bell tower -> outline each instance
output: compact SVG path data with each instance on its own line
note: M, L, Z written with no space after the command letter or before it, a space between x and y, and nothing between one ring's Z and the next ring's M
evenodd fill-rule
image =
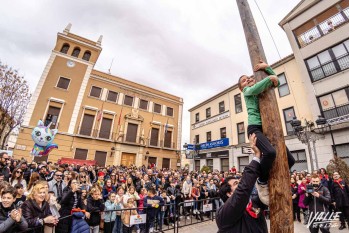
M68 24L62 33L57 33L57 40L34 93L25 118L23 127L33 128L39 119L43 120L46 126L51 123L51 128L56 128L59 132L73 134L76 126L77 119L87 84L94 66L102 50L101 46L102 36L96 41L90 40L75 34L71 33L72 24Z

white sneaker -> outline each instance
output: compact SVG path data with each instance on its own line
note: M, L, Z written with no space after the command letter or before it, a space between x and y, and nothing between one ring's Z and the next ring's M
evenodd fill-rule
M262 203L268 206L269 206L269 189L268 184L259 184L257 180L256 185L256 186L258 193L259 199L260 199Z
M152 226L150 229L149 227L149 231L150 233L154 232L154 228Z
M193 211L194 216L196 213L197 215L197 210L195 208Z
M137 233L140 233L140 229L137 229Z
M191 217L187 216L187 220L190 220L190 218Z

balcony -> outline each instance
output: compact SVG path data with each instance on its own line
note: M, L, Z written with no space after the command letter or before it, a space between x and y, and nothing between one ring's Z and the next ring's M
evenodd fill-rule
M147 142L147 146L150 147L160 148L174 150L176 149L176 144L173 142L160 140L158 141L153 141L150 139L148 139Z
M341 11L323 20L319 23L315 24L319 19L319 21L324 18L325 14L328 14L332 10L327 11L313 19L309 21L294 31L296 37L298 42L299 47L302 48L312 43L322 37L330 33L349 22L349 6ZM310 26L311 28L307 30L305 28L309 28ZM306 30L305 32L302 31Z
M345 105L337 106L334 108L323 111L323 114L326 119L331 119L338 118L344 116L349 115L349 104L343 104Z

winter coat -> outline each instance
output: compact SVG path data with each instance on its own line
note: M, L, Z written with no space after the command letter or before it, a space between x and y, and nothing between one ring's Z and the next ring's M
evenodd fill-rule
M252 160L250 164L244 169L244 173L242 177L238 186L232 195L227 200L219 209L216 216L216 221L218 228L218 233L268 233L267 224L263 212L266 207L259 200L257 192L253 193L255 183L260 174L260 163L254 160ZM252 207L260 210L256 212L252 212Z
M108 195L109 193L106 186L104 186L102 192L103 198L105 202L108 198ZM111 187L111 191L109 192L116 192L116 187L112 185Z
M136 215L138 214L136 209L132 209L132 211L131 208L135 208L134 207L130 207L127 203L125 206L126 209L130 209L130 210L125 210L122 212L121 219L124 225L127 225L125 226L130 227L130 219L131 215Z
M300 188L303 187L306 189L306 184L301 183L298 187L298 191L299 199L298 206L301 208L308 208L305 204L304 206L304 202L306 190L303 190Z
M342 180L338 181L334 181L332 185L332 202L334 202L336 203L336 207L339 208L345 207L349 208L349 186Z
M310 194L304 198L304 202L303 200L304 205L309 206L309 210L310 214L312 212L316 214L318 212L328 212L328 207L331 203L331 198L329 190L324 186L321 185L321 183L319 187L316 191L314 188L314 192L318 192L320 195L318 198Z
M89 225L87 223L84 219L84 214L81 212L74 212L72 216L72 227L70 232L73 233L89 233L90 231Z
M147 209L147 214L150 219L155 218L155 217L160 209L160 207L164 205L164 199L162 197L158 196L150 197L151 196L146 196L144 199L144 207L148 208ZM155 200L159 202L159 206L158 208L152 207L152 204L150 202L152 201Z
M9 233L13 233L17 232L24 231L28 228L28 224L25 218L22 215L21 221L18 223L13 220L9 215L9 213L16 207L13 205L9 208L4 208L2 204L0 204L0 233L4 232Z
M186 196L184 197L188 197L189 193L190 195L192 191L192 184L190 181L189 185L187 181L184 181L183 184L182 189L182 193Z
M59 209L60 218L65 217L71 215L71 211L72 211L75 199L74 197L74 193L70 187L66 187L63 191L62 197L59 203L61 206L60 211ZM61 219L56 227L56 233L68 233L70 228L71 228L72 222L72 218L68 217L69 218L65 218ZM82 205L81 194L80 192L76 192L77 196L77 204L75 208L79 208L82 209Z
M114 203L109 200L108 199L105 203L105 209L104 222L111 222L115 221L116 217L116 212L121 212L121 206ZM118 210L120 211L117 211Z
M101 212L104 211L105 207L103 200L95 200L90 197L89 197L87 201L87 212L91 213L90 214L90 218L87 221L90 227L91 226L97 226L100 224L101 216Z
M35 232L40 233L42 230L41 226L42 226L38 220L39 219L43 219L48 216L52 215L50 209L49 203L45 201L43 201L41 208L38 205L35 200L29 199L22 204L21 208L23 217L27 220L28 226L28 228L37 228L32 232Z
M297 182L296 184L295 182L292 187L292 183L291 186L291 191L292 197L295 193L296 194L296 198L292 199L293 204L297 204L298 206L299 201L298 186Z

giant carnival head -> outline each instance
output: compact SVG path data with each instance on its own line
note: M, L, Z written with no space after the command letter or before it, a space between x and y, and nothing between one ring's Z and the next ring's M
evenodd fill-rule
M54 139L54 138L58 131L57 129L50 129L50 124L47 126L45 126L43 122L40 120L39 120L37 125L32 132L32 138L35 143L40 146L45 147L50 144L51 144Z

